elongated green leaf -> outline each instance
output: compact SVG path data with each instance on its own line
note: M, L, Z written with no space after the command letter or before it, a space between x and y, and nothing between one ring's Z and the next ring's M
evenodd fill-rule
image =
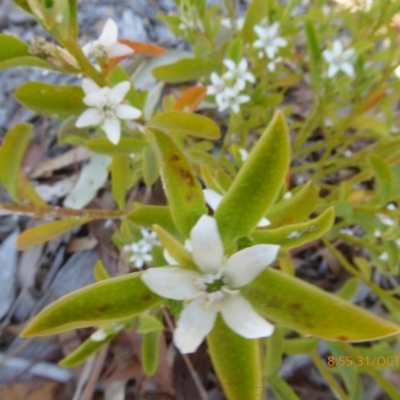
M236 37L230 44L228 50L228 58L235 61L238 65L242 58L244 44L243 43L243 39L240 37Z
M67 218L67 219L55 221L43 224L26 230L19 235L17 241L16 246L18 250L26 250L39 244L46 242L64 234L79 226L83 225L91 220L90 218Z
M286 354L290 355L299 354L306 354L315 349L318 343L319 342L315 339L311 338L297 338L293 339L285 339L283 349L283 353Z
M359 342L379 339L400 333L400 327L389 321L384 320L358 307L294 277L271 268L266 268L261 274L248 285L242 288L241 292L252 304L259 313L277 323L297 331L301 333L328 340L335 341Z
M150 228L155 224L159 225L172 234L179 237L181 236L177 230L172 219L169 207L161 206L149 206L140 206L135 209L128 215L128 219L134 223L140 226L144 226Z
M19 201L17 192L19 172L25 151L29 143L33 129L32 125L24 123L21 123L16 125L7 132L3 143L0 149L0 181L9 194L15 202Z
M120 210L125 208L125 201L127 186L126 174L129 170L130 166L130 160L129 155L125 154L114 154L112 158L111 169L111 184L113 197Z
M22 337L49 335L90 326L129 319L143 312L161 302L161 298L150 291L140 278L141 272L137 272L100 281L68 294L60 298L40 312L28 325L22 333Z
M6 60L20 57L29 56L28 49L29 48L28 44L22 41L16 37L12 35L1 33L0 36L0 44L1 42L0 51L0 62Z
M129 154L142 151L144 147L148 145L148 141L144 139L134 138L126 138L124 137L120 139L119 143L115 145L110 142L108 138L97 138L89 139L85 144L90 150L97 153L111 155L119 153L125 153Z
M160 226L154 224L153 229L156 233L163 247L169 252L170 256L176 260L177 264L184 268L198 270L198 269L193 261L191 254L177 239L166 231Z
M264 374L267 378L277 373L279 369L282 362L282 355L284 343L284 338L281 330L278 326L274 331L274 333L270 337L266 338L267 348L267 352L265 362L264 370Z
M141 334L149 333L152 332L157 331L161 331L165 328L164 327L161 322L158 321L158 319L148 314L140 314L138 318L138 323L137 332Z
M154 145L161 168L161 174L170 209L171 215L175 225L184 236L188 237L192 228L201 216L207 213L201 186L197 180L186 157L175 143L172 138L160 131L152 129L149 133Z
M299 398L288 383L277 375L269 377L267 384L268 383L277 399L278 400L299 400Z
M104 345L112 341L116 336L116 334L111 334L106 336L104 340L100 341L93 341L90 337L86 340L77 348L69 354L63 359L59 363L59 365L69 368L72 368L81 364L85 361L92 355L99 351Z
M223 241L226 245L236 238L250 234L268 210L278 195L284 181L289 163L289 140L287 127L283 115L278 111L270 124L259 140L252 152L250 158L245 162L218 208L215 214Z
M144 371L147 376L153 376L157 371L159 363L160 344L162 333L162 331L153 331L143 335L142 347L141 348L142 362L142 366Z
M257 244L263 243L274 244L278 244L282 247L287 249L300 246L305 243L318 238L330 229L334 221L334 215L333 208L330 208L316 218L306 222L294 225L292 225L272 230L261 230L254 232L251 236Z
M31 11L27 0L14 0L12 1L24 10L29 13L31 13Z
M43 68L51 70L55 68L50 66L44 61L36 57L30 56L25 56L23 57L17 57L1 61L0 62L0 70L19 67L34 67Z
M378 194L382 205L384 205L390 200L390 196L392 191L393 178L390 167L386 161L382 158L376 155L369 155L368 159L376 177L377 187Z
M169 83L178 83L201 79L199 78L207 77L218 68L218 64L210 60L203 58L188 58L186 59L182 59L170 64L159 66L153 69L152 72L155 78L161 81Z
M318 90L320 86L321 78L321 50L317 34L315 27L313 23L308 20L305 24L305 31L307 43L307 50L309 55L309 59L310 73L312 83L316 90Z
M22 84L14 93L15 98L24 106L31 109L39 114L48 114L61 117L64 116L77 115L81 113L87 108L82 101L83 97L83 91L80 87L67 85L55 85L33 81Z
M198 114L189 113L182 111L178 111L174 110L161 113L154 116L149 122L149 126L163 130L172 135L177 134L191 135L194 136L209 139L218 139L221 135L217 124L212 120L202 115Z
M286 225L294 224L302 221L309 216L315 207L318 198L317 187L311 182L302 187L297 193L290 198L273 205L266 215L271 224L268 228L274 228Z
M257 37L254 31L254 26L260 22L264 18L268 16L268 2L265 0L252 0L247 10L243 27L242 32L243 36L247 42L252 41Z
M144 148L143 155L143 178L145 182L146 186L150 187L156 182L159 176L159 165L158 160L151 146L149 145Z
M94 266L93 273L94 277L97 282L100 281L105 280L111 277L108 272L104 266L103 262L99 259L100 260L97 260Z
M263 390L261 372L261 364L258 340L252 340L241 337L228 328L224 323L220 315L218 315L216 322L212 331L207 337L208 350L214 367L228 400L261 400L263 397Z

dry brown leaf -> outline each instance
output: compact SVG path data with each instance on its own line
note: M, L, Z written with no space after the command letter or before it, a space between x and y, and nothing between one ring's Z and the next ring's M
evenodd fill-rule
M29 383L24 383L6 384L0 385L0 398L6 400L67 400L66 393L66 388L64 384L46 381L36 381Z

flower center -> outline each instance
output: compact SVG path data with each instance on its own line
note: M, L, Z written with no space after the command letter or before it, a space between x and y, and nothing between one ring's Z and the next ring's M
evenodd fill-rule
M220 291L226 284L226 283L223 278L212 280L214 281L210 283L206 282L206 289L205 289L207 293L212 293Z

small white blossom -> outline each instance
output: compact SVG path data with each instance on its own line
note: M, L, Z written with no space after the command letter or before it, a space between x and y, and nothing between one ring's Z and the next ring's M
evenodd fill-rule
M351 48L346 50L344 50L342 42L339 40L335 40L332 46L332 50L328 49L324 50L322 54L325 60L329 64L327 75L330 78L334 77L340 70L350 77L354 76L354 70L352 62L355 52L355 50Z
M241 161L244 162L249 158L249 154L246 149L241 148L240 147L239 152L241 159Z
M211 85L207 86L207 94L212 95L219 96L223 96L224 90L228 87L227 84L223 78L219 76L216 72L214 72L210 75Z
M274 72L276 69L276 65L281 62L282 62L282 57L278 57L272 60L267 63L267 67L270 72Z
M287 41L283 38L278 35L279 28L279 24L280 23L276 22L269 26L268 25L266 19L259 25L255 25L254 30L259 38L253 43L253 47L263 49L268 58L273 59L277 53L279 48L287 46Z
M123 99L130 89L131 83L127 81L119 83L113 87L104 87L100 88L95 82L89 79L83 79L83 89L86 95L83 100L85 104L91 107L82 113L77 120L75 126L81 128L91 126L99 126L106 134L110 141L114 144L118 144L121 134L120 119L135 119L141 116L141 111L130 105L126 104L122 104Z
M293 196L291 191L289 191L285 193L283 197L283 199L288 199L293 197L291 196Z
M209 216L203 215L192 229L190 235L193 251L193 258L200 271L198 272L177 267L152 268L144 272L141 277L144 283L153 291L159 295L169 299L189 301L181 314L173 337L175 345L183 353L190 353L195 351L213 327L218 313L221 313L225 324L237 334L249 339L271 336L275 327L256 313L249 301L242 297L238 288L248 284L267 266L275 260L279 249L278 245L256 245L237 252L227 259L224 256L223 244L218 231L216 220Z
M133 54L134 50L128 46L122 43L118 42L118 28L116 23L110 18L106 22L100 35L98 39L90 42L83 46L82 49L86 55L92 54L96 58L112 58L128 56Z
M228 109L232 110L235 114L239 113L241 104L247 103L250 99L250 96L242 94L235 88L226 88L220 96L216 96L216 100L219 107L218 108L220 112L224 111Z
M220 22L222 26L223 26L229 29L232 29L232 25L231 20L230 18L222 18ZM244 19L242 16L234 21L235 25L235 29L240 30L243 28L244 23Z
M211 209L215 212L223 199L223 196L211 189L203 189L203 194L206 202ZM266 218L262 218L259 222L257 226L258 227L265 227L269 225L270 225L270 221Z
M152 246L160 246L161 244L158 239L156 232L147 230L145 229L141 229L141 233L143 238L139 243L141 243L143 247L148 247L149 252L152 248L154 247Z
M388 254L387 252L383 252L378 258L379 258L379 260L386 262L389 260Z
M247 61L244 57L237 65L233 60L225 59L223 62L226 67L228 71L224 73L223 77L226 81L235 83L233 87L240 91L244 89L246 85L246 81L253 83L255 82L254 76L248 70L248 66Z
M97 330L91 334L90 338L92 341L99 342L103 341L106 339L107 335L104 329L99 329Z
M131 262L135 265L136 268L141 269L145 264L153 261L151 254L149 252L149 248L147 244L141 241L137 243L133 243L130 245L130 249L133 253L129 260Z

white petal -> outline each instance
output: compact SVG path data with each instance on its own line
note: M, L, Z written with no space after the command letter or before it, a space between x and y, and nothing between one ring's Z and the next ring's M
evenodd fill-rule
M131 83L129 81L125 81L119 83L112 88L109 95L108 100L111 105L117 105L121 103L125 96L127 94L131 87Z
M335 56L339 56L342 55L343 49L342 43L338 40L335 40L332 47L333 52Z
M335 76L339 70L338 66L335 64L330 64L329 67L327 74L328 77L331 78Z
M230 286L235 287L241 287L251 282L261 271L275 260L279 250L280 246L276 245L258 244L244 249L232 255L228 260L227 265L224 269L224 272Z
M222 264L224 251L222 241L219 234L216 220L208 215L203 215L192 229L190 235L193 251L193 257L196 264L202 271L207 273L212 272L217 272Z
M120 104L116 109L116 114L118 118L123 119L136 119L140 117L141 115L141 111L132 106L125 104Z
M89 126L98 125L102 120L104 116L103 112L100 109L96 108L90 108L86 110L78 117L78 118L75 124L76 128L81 128Z
M160 296L171 299L178 300L184 300L191 299L198 295L200 292L195 283L201 276L199 273L192 271L176 267L160 267L156 268L150 268L143 273L141 277L142 281L154 292Z
M265 38L267 36L265 28L259 25L256 25L253 29L259 37L261 39ZM261 42L261 40L257 41L260 42Z
M235 103L231 105L231 107L232 111L236 114L239 113L240 109L239 104L237 103Z
M82 87L86 95L100 90L101 88L92 80L88 78L84 78L82 82Z
M262 218L258 224L257 223L257 227L265 227L270 225L271 224L269 220L265 218Z
M106 22L101 33L99 38L98 39L98 43L105 47L107 49L108 49L117 42L118 36L118 28L115 22L110 18L106 21Z
M279 22L275 22L270 26L269 31L269 32L272 37L277 35L279 28L280 25Z
M242 74L246 72L247 70L247 61L244 57L239 63L237 68L239 72L243 73Z
M331 64L333 61L333 55L331 51L326 49L322 53L323 57L328 64Z
M276 51L276 47L272 45L268 46L266 46L265 51L267 55L270 59L273 59L275 57Z
M169 265L179 265L179 263L172 257L168 251L169 250L164 249L163 254L165 260L166 260Z
M256 40L253 44L253 47L257 48L261 48L265 46L265 45L263 41L259 39L260 40Z
M121 134L121 129L119 120L115 117L106 117L101 127L105 132L109 140L114 144L118 144Z
M244 77L244 79L252 83L256 82L255 81L255 78L253 74L249 72L246 72L243 77Z
M279 37L278 37L274 39L274 45L277 47L284 47L288 44L287 43L286 39Z
M213 190L209 189L203 189L203 192L205 199L206 202L213 211L215 211L222 200L223 198L223 196Z
M239 335L249 339L253 339L257 338L270 336L274 330L274 326L263 318L255 311L250 303L240 295L231 295L226 297L219 303L219 308L222 314L222 317L227 326Z
M348 59L353 58L351 57L355 54L355 50L351 48L346 50L343 53L342 58L344 59Z
M345 62L340 65L340 69L347 75L351 77L354 76L354 70L352 64L348 63L349 62Z
M236 65L234 61L229 59L224 59L223 62L223 64L227 67L229 71L234 72L236 71Z
M122 43L116 42L111 47L107 52L108 59L109 58L123 57L125 56L134 54L134 50L128 46Z
M183 311L178 321L176 330L174 332L173 340L175 345L183 354L195 352L206 336L212 329L214 325L217 313L216 309L212 307L204 307L205 297L201 296L189 302L188 306Z
M106 105L109 92L109 88L108 87L104 87L99 90L88 94L83 98L84 105L85 104L89 106L100 108L104 107Z

